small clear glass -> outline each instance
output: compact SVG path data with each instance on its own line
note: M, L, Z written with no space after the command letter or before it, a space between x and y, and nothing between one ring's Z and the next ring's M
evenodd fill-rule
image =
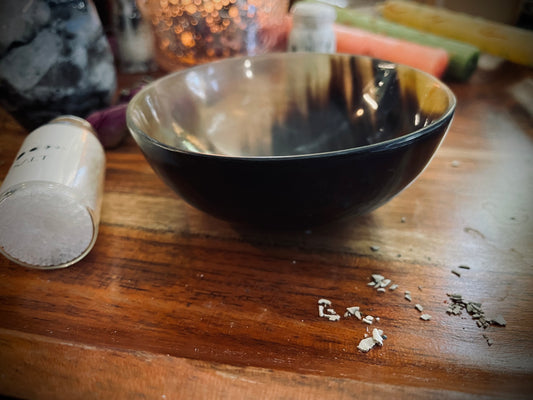
M153 36L149 22L144 19L137 7L136 0L112 0L112 17L113 33L116 40L118 64L119 70L124 73L143 73L156 70L156 65L153 52Z
M316 3L298 2L290 9L293 17L293 26L289 36L287 50L295 52L301 51L327 53L334 53L336 50L336 39L333 25L336 19L336 12L334 8L326 4Z

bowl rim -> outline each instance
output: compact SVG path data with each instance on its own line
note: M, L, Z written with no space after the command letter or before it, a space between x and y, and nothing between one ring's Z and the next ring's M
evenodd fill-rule
M429 133L452 120L457 106L457 100L455 95L448 85L438 78L424 71L404 64L396 63L365 55L355 55L343 53L283 52L273 52L264 54L232 57L218 60L174 71L150 82L134 95L128 104L126 111L126 121L128 129L136 141L135 135L142 137L156 146L172 152L181 153L192 156L225 159L248 161L295 160L309 159L365 153L373 153L386 151L405 146ZM439 118L427 125L398 137L366 145L344 149L313 153L286 155L243 156L215 153L206 153L187 150L168 145L155 139L138 127L132 120L131 116L134 105L149 90L165 81L198 69L208 68L220 63L233 63L240 64L248 60L257 60L275 58L294 57L308 56L333 57L368 59L374 61L380 61L414 71L427 77L442 88L447 95L449 102L447 109Z

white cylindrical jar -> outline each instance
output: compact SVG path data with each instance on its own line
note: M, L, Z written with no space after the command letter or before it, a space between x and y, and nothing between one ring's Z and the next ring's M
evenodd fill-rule
M49 269L67 267L82 259L92 248L96 240L98 230L105 172L105 153L90 124L81 118L70 116L61 116L33 131L24 141L0 188L0 252L13 261L24 266L43 269Z
M336 39L333 27L336 17L336 12L334 8L325 4L316 3L298 2L291 8L293 26L289 36L288 45L288 51L295 52L307 52L334 53L336 50Z

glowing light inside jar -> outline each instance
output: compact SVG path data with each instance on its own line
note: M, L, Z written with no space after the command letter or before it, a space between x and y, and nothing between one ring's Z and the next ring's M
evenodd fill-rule
M144 0L145 8L149 10L151 22L155 33L156 43L156 59L163 68L171 70L178 66L199 64L221 58L239 55L253 55L269 49L277 42L281 25L287 12L288 0Z

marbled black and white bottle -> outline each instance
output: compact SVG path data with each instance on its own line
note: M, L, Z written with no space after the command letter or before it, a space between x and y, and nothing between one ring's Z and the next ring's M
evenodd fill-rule
M68 114L84 117L91 112L108 106L116 89L116 74L112 53L94 4L89 0L1 0L0 5L0 105L8 111L21 125L30 130L47 122L59 115Z

